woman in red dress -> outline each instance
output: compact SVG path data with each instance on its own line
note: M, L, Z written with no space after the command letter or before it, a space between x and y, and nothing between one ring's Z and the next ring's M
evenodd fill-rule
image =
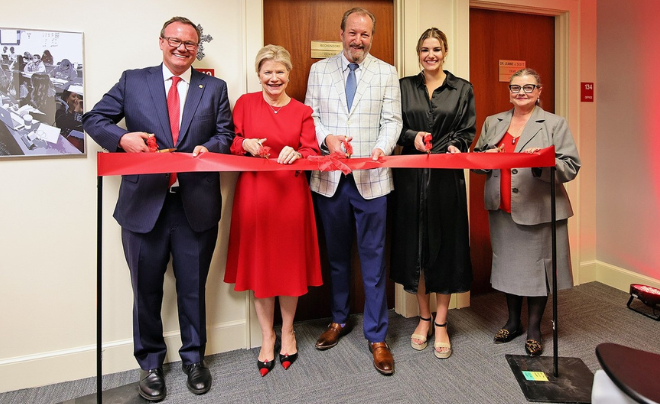
M280 361L285 370L298 358L293 322L299 296L306 294L309 286L320 286L322 282L316 225L311 195L306 176L295 171L275 171L271 172L244 172L239 175L234 197L225 282L235 284L235 291L254 290L255 306L262 333L262 343L257 365L262 377L274 368L277 335L273 329L275 297L279 297L279 303L282 316ZM245 94L238 99L233 114L236 135L231 152L235 154L276 158L279 164L293 164L296 160L319 154L311 108L288 96L286 90L292 65L289 52L279 46L267 45L258 52L255 65L262 88L261 92Z

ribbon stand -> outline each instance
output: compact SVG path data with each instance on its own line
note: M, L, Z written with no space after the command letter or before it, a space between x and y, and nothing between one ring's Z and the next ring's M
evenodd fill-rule
M102 376L102 355L103 353L102 342L102 258L103 202L103 177L100 173L97 177L97 241L96 245L97 251L97 280L96 284L97 300L96 327L96 393L63 402L60 404L101 404L105 397L106 403L113 404L127 404L125 403L143 404L148 401L142 399L137 392L137 382L127 385L103 391Z
M591 394L594 376L589 369L580 358L570 357L559 358L558 351L557 267L556 259L557 255L556 246L556 196L555 183L556 169L553 165L551 169L551 179L550 183L551 191L552 251L552 268L553 280L552 284L553 328L553 357L513 355L505 355L507 361L527 400L533 402L572 403L591 403Z
M553 265L553 357L533 357L513 355L505 356L528 401L586 403L590 402L593 375L580 358L558 358L556 256L555 159L554 147L550 147L533 154L517 153L513 154L479 153L391 156L376 161L366 158L351 158L342 161L352 170L384 167L399 168L435 168L494 169L524 167L551 167L552 252ZM97 342L97 367L97 390L94 394L67 401L61 404L76 404L107 403L144 403L137 390L138 382L104 391L102 387L102 220L103 175L151 174L172 172L217 171L246 171L319 170L319 163L301 159L292 165L281 165L272 160L210 153L203 153L196 157L183 153L97 153Z

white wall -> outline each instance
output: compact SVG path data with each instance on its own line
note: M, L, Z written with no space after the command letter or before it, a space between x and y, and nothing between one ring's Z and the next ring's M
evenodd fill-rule
M96 154L100 149L89 137L87 158L0 159L0 328L0 392L95 375L96 273ZM202 26L215 39L205 45L206 58L194 66L215 69L215 74L228 82L231 104L245 91L244 34L244 2L237 0L187 2L184 8L179 1L139 2L126 0L76 3L76 12L60 3L38 0L29 7L36 13L26 13L22 2L4 2L0 26L9 27L84 32L85 107L88 111L118 79L123 70L160 64L162 57L157 42L162 23L174 15L182 14ZM114 372L138 367L132 355L131 296L130 282L120 243L120 230L112 216L120 178L109 177L104 180L104 285L103 310L104 372ZM247 318L246 294L233 292L231 286L222 283L225 261L227 220L222 220L220 239L207 285L208 297L209 354L248 346L245 323ZM163 312L170 350L168 360L179 360L177 352L180 344L171 270L166 279L166 297ZM223 176L225 198L231 201L235 176Z
M598 76L596 95L598 101L597 192L597 259L606 263L618 272L621 268L658 280L660 276L660 140L660 78L657 72L660 65L660 47L657 41L660 4L657 0L598 0Z

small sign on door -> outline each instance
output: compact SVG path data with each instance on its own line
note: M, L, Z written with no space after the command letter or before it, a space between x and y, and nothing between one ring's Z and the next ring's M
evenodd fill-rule
M499 68L498 70L499 82L508 82L513 74L517 71L526 67L526 61L512 60L499 60Z
M341 52L343 48L343 45L341 41L311 41L311 58L316 59L323 59L328 58L337 54Z

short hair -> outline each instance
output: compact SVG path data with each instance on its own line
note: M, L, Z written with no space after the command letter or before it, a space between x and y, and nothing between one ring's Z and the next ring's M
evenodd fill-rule
M165 31L166 27L173 23L178 22L184 24L186 24L192 26L197 34L198 38L198 43L201 39L201 32L197 25L195 25L192 21L187 18L178 16L175 16L170 19L164 23L162 28L160 32L160 37L164 39Z
M255 71L259 73L262 63L267 60L272 60L284 64L287 69L287 71L291 71L292 67L291 57L289 52L285 48L281 46L269 44L260 49L257 54L255 60Z
M537 87L541 88L542 84L540 76L538 72L533 69L529 68L524 68L515 72L511 77L509 82L510 84L515 77L516 77L528 75L534 77L537 83Z
M437 39L444 47L445 54L448 50L448 43L447 36L440 30L434 27L431 27L423 32L418 41L416 48L417 55L419 56L423 43L426 39L433 38Z
M360 15L367 16L372 20L372 35L375 34L376 23L376 19L374 15L366 9L359 7L355 7L345 12L342 19L341 26L341 30L344 32L347 19L350 15L356 13Z

